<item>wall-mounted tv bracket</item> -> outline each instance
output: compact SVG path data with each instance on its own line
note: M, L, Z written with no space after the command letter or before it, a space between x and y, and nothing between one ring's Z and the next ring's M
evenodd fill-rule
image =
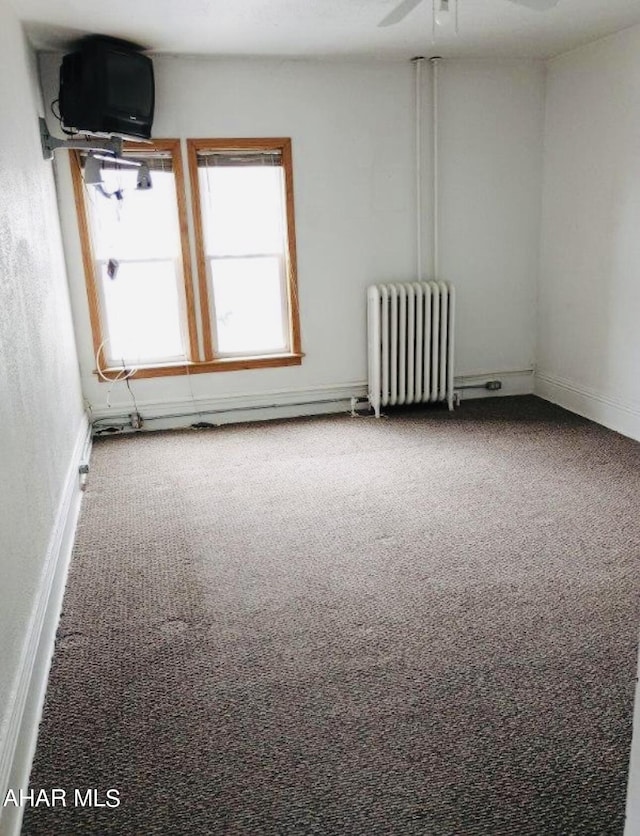
M45 118L39 118L39 122L43 156L44 160L49 160L53 159L53 153L57 148L100 151L111 154L115 157L121 156L123 142L121 138L116 137L108 139L80 139L60 140L50 135Z

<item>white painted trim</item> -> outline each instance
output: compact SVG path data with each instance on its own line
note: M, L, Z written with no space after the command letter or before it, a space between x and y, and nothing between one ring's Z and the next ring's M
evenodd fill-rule
M603 394L581 384L544 372L537 372L535 380L535 394L568 410L640 442L640 404Z
M196 421L207 421L216 425L221 424L268 420L272 419L349 411L352 397L367 398L367 382L354 382L345 384L319 386L307 389L280 390L248 395L222 395L212 398L192 398L176 401L145 401L137 400L138 410L144 419L149 420L148 429L165 429L189 426ZM93 418L106 425L104 418L113 421L114 425L129 419L128 414L119 407L115 409L93 409Z
M352 398L366 400L368 395L367 381L356 381L351 383L321 385L314 388L278 390L248 395L221 395L211 398L191 398L169 401L146 401L137 399L138 410L147 424L146 429L171 429L185 427L199 421L205 421L217 425L346 412L350 411ZM500 379L503 383L502 389L495 392L479 389L460 391L461 399L533 394L533 369L519 371L493 372L455 377L453 390L458 385ZM105 427L112 423L115 427L129 422L129 411L119 406L111 409L105 407L92 409L93 419Z
M524 370L504 371L497 371L475 374L456 376L454 380L454 392L458 393L461 400L512 396L534 394L534 370L529 368ZM502 388L495 391L487 390L483 388L461 389L457 387L478 384L482 387L488 380L501 380Z
M67 472L44 563L41 579L23 648L8 718L7 731L0 748L0 805L9 788L26 790L36 745L37 737L66 579L69 561L74 541L82 494L78 467L88 460L90 437L87 419L83 418L76 437L76 441ZM9 806L0 810L0 836L17 836L20 831L23 810Z
M624 836L640 836L640 684L636 676L636 685L632 741L631 745L629 773L627 792L626 810ZM639 651L637 670L640 670L640 648Z

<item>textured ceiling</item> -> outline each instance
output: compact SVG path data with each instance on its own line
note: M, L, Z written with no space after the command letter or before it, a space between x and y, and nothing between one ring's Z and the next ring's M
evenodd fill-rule
M560 0L556 8L540 13L504 0L459 0L459 34L439 32L434 43L432 36L432 0L423 0L400 24L382 29L378 24L400 0L133 0L12 0L34 46L41 49L67 49L75 39L88 33L108 34L132 40L158 52L222 55L340 56L369 56L396 58L438 54L447 57L549 57L640 22L640 0Z

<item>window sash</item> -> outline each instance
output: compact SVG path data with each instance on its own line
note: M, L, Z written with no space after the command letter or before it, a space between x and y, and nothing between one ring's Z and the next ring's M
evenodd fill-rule
M248 256L259 253L267 247L276 249L285 256L288 251L286 221L286 200L284 190L284 170L282 165L264 167L252 165L248 166L198 166L198 184L200 188L200 217L203 228L203 241L205 256L220 255L233 255ZM243 188L253 189L248 200L244 199Z
M281 354L301 356L297 288L297 278L291 154L291 141L286 137L269 139L211 140L187 140L192 191L194 225L198 271L198 284L203 312L203 337L205 360L211 360L223 356L217 345L216 323L213 288L211 282L211 258L224 257L221 253L212 254L206 251L203 218L203 207L199 175L199 169L208 165L234 166L264 164L279 165L283 171L283 218L285 238L282 256L284 263L281 273L284 282L282 319L283 327L286 331L285 349ZM245 258L260 254L254 253L232 255ZM235 351L233 356L242 356Z
M176 317L183 351L175 354L170 353L136 357L130 356L117 356L112 353L112 343L109 333L109 315L106 291L110 279L104 280L103 273L104 269L108 263L108 259L96 259L96 275L98 279L98 285L97 289L101 311L101 317L103 325L104 342L100 356L100 362L105 364L109 367L133 366L183 362L187 360L188 336L185 332L185 304L180 281L182 269L180 260L175 258L118 258L119 269L129 265L171 265L174 277L177 303Z
M169 162L174 176L175 194L180 243L180 249L178 265L181 269L182 280L180 284L178 297L184 308L180 312L185 329L189 363L199 360L198 336L191 265L191 252L187 232L187 223L185 189L180 139L166 139L146 143L124 142L124 155L162 162L163 169ZM89 313L93 341L94 357L101 353L105 343L106 325L101 308L99 264L94 255L91 227L91 207L82 175L83 152L75 151L70 156L72 180L77 211L86 284Z
M281 252L226 256L222 255L207 256L208 276L208 283L211 303L210 314L212 326L212 334L217 348L216 357L223 358L261 356L272 356L280 354L290 354L292 350L290 330L288 326L288 312L286 264L286 258ZM218 332L217 321L217 314L215 305L214 268L216 262L265 259L272 258L276 260L278 264L281 339L277 344L262 347L258 356L253 350L235 350L231 352L226 352L219 347L221 343Z
M177 257L182 249L179 214L174 199L176 186L174 172L165 172L161 179L156 171L153 190L140 192L135 189L136 169L126 169L126 177L121 179L119 173L105 183L106 192L102 194L92 190L86 201L92 233L92 243L94 255L97 260L104 256L122 260L129 257L147 259ZM113 195L109 200L108 195L115 193L117 189L123 189L122 203ZM162 211L157 213L158 205Z

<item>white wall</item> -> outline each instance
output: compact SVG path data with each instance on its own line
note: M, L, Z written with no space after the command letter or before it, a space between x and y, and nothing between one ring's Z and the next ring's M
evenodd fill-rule
M255 60L212 59L159 56L154 59L157 89L155 137L292 136L293 144L301 329L305 358L301 367L132 382L142 413L165 408L249 394L249 402L268 392L322 392L352 389L366 380L365 287L372 282L414 280L416 273L414 72L410 62ZM459 290L458 375L533 368L535 282L540 204L543 66L532 62L462 62L442 67L443 224L442 277L456 282ZM66 160L59 160L60 199L84 391L99 415L106 413L107 385L96 382L75 214ZM425 266L429 267L431 243L430 158L430 66L424 66ZM57 96L59 56L47 55L40 62L46 102ZM131 411L132 401L123 383L111 390L112 413Z
M42 159L37 118L39 109L34 58L26 47L18 21L5 0L0 0L0 261L0 791L6 774L8 752L7 741L16 720L17 689L24 670L24 651L40 596L43 576L68 471L84 418L51 165Z
M540 278L537 390L545 397L640 440L640 186L640 27L636 27L550 61L548 72L545 139L545 171Z
M518 61L469 61L443 62L439 68L440 87L441 207L441 266L443 276L458 288L457 329L458 374L527 369L533 368L535 359L536 307L540 222L544 96L544 69L541 63Z

